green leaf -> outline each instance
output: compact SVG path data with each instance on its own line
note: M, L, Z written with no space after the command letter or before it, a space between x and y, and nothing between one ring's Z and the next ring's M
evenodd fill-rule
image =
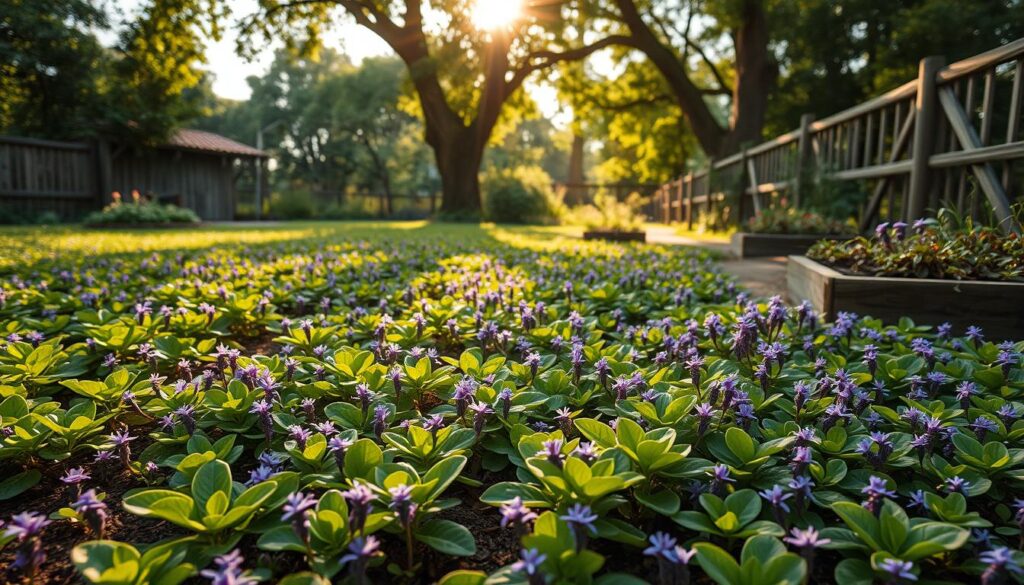
M437 585L483 585L487 579L487 574L481 571L461 570L457 570L448 573L437 582Z
M615 432L607 425L597 420L586 418L574 419L573 423L582 435L599 446L606 449L615 447L617 443Z
M757 535L750 538L744 543L741 554L741 563L746 564L749 559L756 559L764 564L773 558L786 552L786 548L781 541L770 536ZM766 579L767 582L775 582L771 580Z
M741 585L742 579L740 568L733 557L716 545L700 541L693 546L697 551L697 561L701 567L710 578L720 585Z
M90 583L108 585L133 585L140 570L140 554L135 548L128 544L107 540L99 540L82 543L72 549L71 556L72 562L84 579Z
M756 448L752 438L744 431L737 427L730 427L725 434L725 441L730 450L741 460L745 462L749 462L755 458Z
M215 493L220 492L225 493L225 502L229 500L232 487L232 478L230 464L220 460L206 462L196 473L191 484L192 496L200 510L206 510L208 501Z
M415 534L416 539L445 554L456 556L470 556L476 553L476 545L473 536L467 528L452 521L440 519L431 519L419 527Z
M874 582L874 573L869 563L860 559L846 559L839 562L836 567L834 574L836 583L840 583L844 585L872 585Z
M666 489L652 494L647 494L638 492L634 495L638 502L664 516L671 516L678 512L681 504L679 496L671 490Z
M31 469L11 476L0 482L0 501L9 499L17 496L38 484L41 478L41 472L35 469Z
M373 472L383 461L383 453L373 440L363 438L357 441L350 447L346 454L344 465L345 476L350 479L363 479L372 482Z
M644 432L640 425L630 419L624 417L619 419L617 427L617 433L618 443L626 447L635 453L638 445L643 440Z
M509 502L516 497L520 497L525 505L532 507L551 507L552 504L542 490L534 485L512 482L500 482L489 487L480 497L481 501L490 505L498 505Z
M833 505L833 511L840 516L850 529L873 550L884 550L879 532L879 523L872 513L858 504L850 502L838 502Z
M427 499L431 501L439 497L450 484L458 478L467 461L466 457L462 456L449 457L435 464L422 478L422 483L426 484L433 480L437 480L437 482L431 490Z

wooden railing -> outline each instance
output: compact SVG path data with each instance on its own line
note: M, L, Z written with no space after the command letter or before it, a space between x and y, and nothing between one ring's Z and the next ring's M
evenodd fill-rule
M1022 87L1024 83L1024 38L946 67L941 56L922 59L918 79L871 100L821 120L805 114L798 129L714 162L706 169L686 175L660 187L654 195L655 217L662 223L683 222L692 227L699 213L723 212L737 224L766 206L806 204L824 181L861 181L868 188L859 204L859 227L865 231L880 221L913 220L944 206L983 220L989 214L1005 231L1020 231L1011 212L1011 203L1021 196L1021 176L1012 163L1024 157L1024 141L1020 140Z

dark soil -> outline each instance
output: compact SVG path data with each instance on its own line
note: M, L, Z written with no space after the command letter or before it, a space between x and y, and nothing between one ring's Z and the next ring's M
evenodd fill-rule
M76 487L64 485L59 479L67 468L83 466L94 477L84 484L85 489L93 488L106 493L106 500L110 505L105 538L138 544L151 543L165 538L184 535L180 529L166 522L143 518L124 511L119 504L123 494L130 489L145 486L142 482L123 469L116 461L108 464L105 471L91 464L91 455L75 457L68 462L53 463L42 468L43 477L39 484L17 497L0 503L0 517L6 521L13 515L26 511L32 511L49 515L70 504L77 496ZM70 560L70 550L79 543L96 538L83 526L62 520L55 520L44 530L43 539L47 560L31 583L38 584L82 583ZM0 584L21 584L25 582L20 575L8 570L14 559L14 546L8 546L0 555Z

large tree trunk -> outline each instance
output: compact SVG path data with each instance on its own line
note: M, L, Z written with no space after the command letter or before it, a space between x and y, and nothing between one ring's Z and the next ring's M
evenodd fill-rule
M777 75L777 69L769 53L769 29L762 0L747 0L743 7L742 24L733 35L736 61L730 125L730 130L719 147L719 155L726 155L737 151L746 144L760 142L765 121L769 93Z
M584 203L584 198L586 193L586 189L583 185L585 181L584 170L584 150L585 142L583 137L574 133L569 162L569 166L567 180L569 187L567 193L568 204L579 205Z
M740 27L733 33L736 61L730 124L726 129L717 121L704 99L704 91L690 78L687 65L681 61L673 48L663 43L642 17L634 0L616 0L624 23L629 29L635 47L643 52L662 75L671 89L690 127L705 153L712 157L721 157L738 151L743 145L760 139L764 123L768 97L776 72L768 48L769 32L763 0L744 0Z
M479 175L485 141L480 140L474 128L463 125L461 121L445 124L443 129L438 129L428 121L427 141L433 148L438 169L441 177L442 191L441 213L462 215L469 219L480 214L482 208Z

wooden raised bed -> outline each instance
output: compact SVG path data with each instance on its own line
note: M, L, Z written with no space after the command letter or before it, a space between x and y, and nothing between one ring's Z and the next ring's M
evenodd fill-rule
M583 233L584 240L602 240L618 242L646 242L646 231L627 231L605 230L588 230Z
M987 339L995 342L1024 339L1024 283L987 281L967 281L863 276L846 275L803 256L791 255L787 267L787 281L790 300L795 304L807 299L828 320L834 319L838 312L847 311L882 319L885 323L894 323L902 316L910 317L916 324L938 325L948 321L960 335L968 325L976 325L982 328Z
M832 235L775 234L753 233L734 233L731 239L731 252L738 258L786 256L804 254L814 244L821 239L842 240L848 239L852 236Z

